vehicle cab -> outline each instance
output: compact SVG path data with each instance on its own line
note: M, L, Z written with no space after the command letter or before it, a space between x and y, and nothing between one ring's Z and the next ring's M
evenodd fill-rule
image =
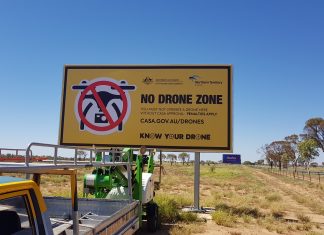
M0 176L0 233L3 235L8 235L12 234L19 235L29 234L33 235L40 234L53 234L51 227L50 220L46 213L47 209L43 198L36 183L30 180L7 176Z

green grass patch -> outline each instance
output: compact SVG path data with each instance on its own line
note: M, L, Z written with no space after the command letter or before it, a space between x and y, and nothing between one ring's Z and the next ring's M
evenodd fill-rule
M181 212L179 215L180 222L181 221L186 223L190 223L198 221L198 215L196 213L188 212Z
M219 210L212 213L212 218L215 223L219 225L229 227L233 227L237 219L236 218L236 217L225 211Z
M174 223L176 222L180 219L180 215L178 207L178 203L171 197L167 196L157 196L156 198L155 196L155 201L158 205L159 206L159 210L161 221L162 222L170 223Z
M248 215L243 215L242 218L245 224L246 223L251 223L252 219L252 217Z
M172 199L174 199L177 203L178 207L181 208L186 206L190 206L193 205L193 199L192 195L188 194L185 195L181 194L177 194L175 195L170 195Z

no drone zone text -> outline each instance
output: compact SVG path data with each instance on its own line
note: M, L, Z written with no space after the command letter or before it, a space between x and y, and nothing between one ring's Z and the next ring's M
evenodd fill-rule
M141 103L146 104L144 103L148 103L152 104L156 102L160 104L223 104L223 95L208 95L198 94L194 96L191 94L159 94L157 100L155 95L153 94L142 94L141 97Z

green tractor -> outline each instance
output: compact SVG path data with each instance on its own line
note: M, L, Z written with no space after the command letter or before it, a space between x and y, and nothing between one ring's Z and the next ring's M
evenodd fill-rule
M101 152L97 152L95 161L100 162L105 162L120 161L125 162L130 161L132 162L131 181L133 199L141 201L142 207L142 211L140 218L143 218L147 220L147 227L149 231L154 232L156 231L159 225L158 205L153 201L154 193L154 182L153 178L154 164L154 152L150 152L150 155L135 154L131 148L125 148L120 152L111 152L107 155L105 155ZM93 173L84 175L84 196L87 197L92 194L96 198L121 199L128 199L128 182L126 166L108 166L106 167L98 167L91 172ZM144 171L144 166L147 165L145 173ZM140 224L143 222L140 220Z

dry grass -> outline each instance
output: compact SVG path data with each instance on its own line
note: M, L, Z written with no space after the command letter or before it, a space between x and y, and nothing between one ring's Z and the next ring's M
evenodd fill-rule
M226 166L222 165L210 166L201 166L201 180L200 178L201 189L200 202L203 207L207 206L216 209L212 216L216 224L229 227L259 227L278 234L324 234L319 225L313 222L311 218L302 215L299 211L292 208L287 204L286 199L288 197L298 205L306 207L315 213L324 214L324 187L316 184L303 181L299 181L281 176L272 176L273 180L269 180L258 176L255 169L241 166ZM162 182L160 190L156 191L156 195L155 199L160 206L160 210L163 222L182 223L178 226L174 226L170 231L170 234L192 234L202 232L206 229L204 223L196 223L197 219L196 214L184 214L180 212L180 208L193 205L193 193L194 171L192 165L188 166L177 165L175 166L165 165L166 173L162 178ZM70 196L70 181L68 176L50 176L44 175L41 180L41 189L44 195L59 196ZM83 175L92 171L91 169L84 169L78 172L78 195L82 197L83 187ZM298 218L299 222L289 223L284 219L288 210ZM276 182L282 182L290 187L281 187ZM228 233L236 234L229 229Z
M309 223L310 221L310 217L303 214L297 214L297 218L303 223Z
M251 224L251 226L258 226L279 234L305 234L304 232L310 232L314 229L320 229L318 225L312 224L306 219L294 223L288 222L284 219L288 211L292 210L289 204L286 203L285 197L289 197L297 203L307 207L317 212L321 212L321 206L315 209L315 205L310 198L321 198L322 188L315 185L306 186L308 191L310 199L301 193L298 194L288 188L285 190L279 191L275 181L270 182L257 176L253 168L238 166L230 166L216 165L212 170L210 166L201 166L201 177L200 181L201 187L201 194L200 194L202 205L215 208L215 212L211 215L216 224L229 227L235 226L239 223L241 227L245 224ZM186 203L179 204L193 204L193 166L169 166L165 166L167 174L162 180L161 190L157 192L157 195L167 195L177 196L190 195L186 197ZM311 197L314 189L317 192ZM290 180L289 184L295 185ZM304 187L298 183L297 186ZM279 181L283 176L279 176Z
M206 231L206 227L202 224L198 223L194 223L192 224L183 224L177 225L172 227L170 231L170 235L189 235L193 234L202 233Z
M216 224L227 227L233 227L236 221L237 221L237 217L234 216L228 212L222 210L218 210L212 213L212 217L213 221L215 221Z
M273 193L271 194L266 196L265 199L270 202L277 202L282 200L282 197L277 193Z
M230 234L231 235L241 235L243 233L235 231L231 231Z

